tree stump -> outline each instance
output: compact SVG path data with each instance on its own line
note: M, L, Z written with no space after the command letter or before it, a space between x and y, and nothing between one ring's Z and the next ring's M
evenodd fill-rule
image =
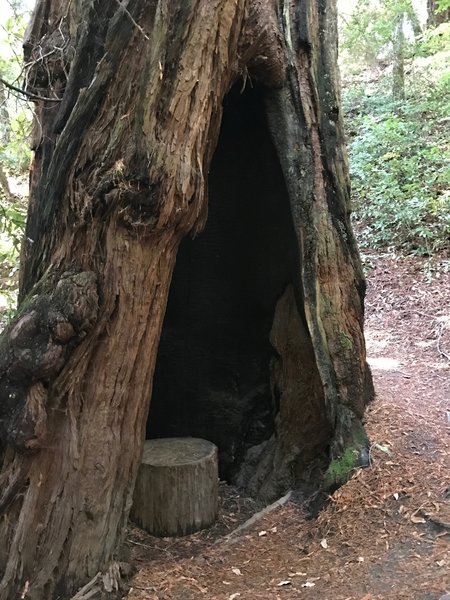
M195 532L212 524L216 518L218 497L218 458L217 447L212 443L203 439L187 438L167 438L147 440L144 445L143 455L136 482L131 517L134 522L153 535L162 537L169 536L180 536Z

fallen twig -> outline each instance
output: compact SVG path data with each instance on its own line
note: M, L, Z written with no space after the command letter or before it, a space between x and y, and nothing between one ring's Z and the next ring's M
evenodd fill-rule
M450 361L450 355L443 351L440 345L441 340L444 327L444 323L441 323L439 327L437 343L437 349L440 355L441 355Z
M147 549L155 549L155 547L147 544L132 540L133 539L128 538L126 541L131 544L146 548Z
M284 505L291 497L293 491L289 491L287 494L255 514L241 525L232 531L227 535L223 538L221 538L214 543L217 544L223 542L227 543L233 538L237 537L244 531L251 527L255 523L262 518L277 508Z
M101 591L102 587L101 583L102 577L102 573L98 572L95 576L72 597L71 600L88 600L94 597L94 595Z

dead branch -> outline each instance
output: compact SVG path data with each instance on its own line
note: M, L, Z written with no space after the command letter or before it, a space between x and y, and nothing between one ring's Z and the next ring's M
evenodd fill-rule
M102 573L98 572L95 576L72 597L71 600L87 600L91 599L102 590Z
M0 77L0 83L9 89L15 92L23 95L32 100L38 101L39 100L44 101L57 102L61 102L61 98L53 98L41 96L37 94L32 93L22 89L8 82Z
M142 34L145 39L148 40L150 39L143 29L135 20L131 14L121 1L122 0L116 0L117 3L121 8L133 24Z
M444 357L448 360L450 361L450 355L445 352L441 347L441 342L442 334L444 329L444 325L442 322L439 327L438 334L437 345L437 349L440 355Z
M292 489L286 494L280 498L257 513L255 514L241 525L232 531L226 536L220 539L215 542L217 544L223 542L227 543L233 538L240 535L241 533L249 528L253 525L259 520L277 508L282 506L288 502L292 495Z

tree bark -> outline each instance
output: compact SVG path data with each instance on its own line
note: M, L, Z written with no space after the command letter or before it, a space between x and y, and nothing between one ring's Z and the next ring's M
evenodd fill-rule
M364 278L349 220L348 171L341 120L336 61L336 14L332 0L298 2L263 0L124 1L38 0L25 45L29 90L42 96L60 98L60 103L40 101L37 105L33 165L26 239L22 251L19 315L4 335L1 380L4 457L1 477L0 570L0 600L8 600L20 593L32 600L65 599L117 559L117 552L124 533L143 445L154 367L171 278L179 243L185 235L200 232L207 218L207 176L219 133L223 98L238 79L259 81L264 87L267 119L287 189L300 260L291 292L276 313L301 322L302 353L307 346L315 375L313 404L325 421L318 453L330 448L329 459L338 459L348 446L357 447L366 443L360 420L372 390L363 337ZM300 471L302 449L295 446L297 418L283 419L265 452L271 491L279 490L278 465L287 473L294 464ZM119 571L111 569L104 589L114 590ZM302 406L289 396L289 411L302 411ZM279 381L294 368L275 368ZM282 360L284 342L274 333ZM17 376L23 363L25 378ZM57 296L61 285L68 293Z
M428 15L427 20L427 27L435 27L450 20L450 8L439 11L438 6L435 0L427 0L427 11Z

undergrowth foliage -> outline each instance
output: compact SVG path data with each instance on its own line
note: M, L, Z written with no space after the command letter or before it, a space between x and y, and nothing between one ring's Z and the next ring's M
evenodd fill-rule
M32 113L29 102L7 84L22 88L23 69L22 46L25 26L29 19L31 2L20 0L5 0L2 5L2 23L0 29L0 101L0 318L0 329L5 325L16 304L17 278L20 246L24 233L26 214L26 183L31 154L29 147L29 139Z
M391 71L389 65L367 67L349 77L343 91L343 104L346 117L352 187L353 216L361 245L376 248L387 248L411 254L427 255L450 250L450 29L449 24L443 24L440 35L436 35L436 30L425 32L416 46L415 55L406 63L405 100L394 101L391 89Z
M360 226L362 244L378 247L392 247L412 253L427 254L449 248L450 232L450 147L449 136L450 118L447 122L441 101L428 98L419 101L412 97L400 105L391 101L389 97L380 94L371 98L363 98L357 113L351 117L352 137L349 146L352 183L354 216ZM447 80L445 95L450 99L450 86Z
M4 170L13 174L27 170L30 162L29 136L31 127L31 119L32 115L29 104L24 97L0 81L0 162ZM30 16L29 11L21 0L8 0L4 7L6 15L0 28L0 78L19 88L22 87L23 69L22 45L26 24Z

